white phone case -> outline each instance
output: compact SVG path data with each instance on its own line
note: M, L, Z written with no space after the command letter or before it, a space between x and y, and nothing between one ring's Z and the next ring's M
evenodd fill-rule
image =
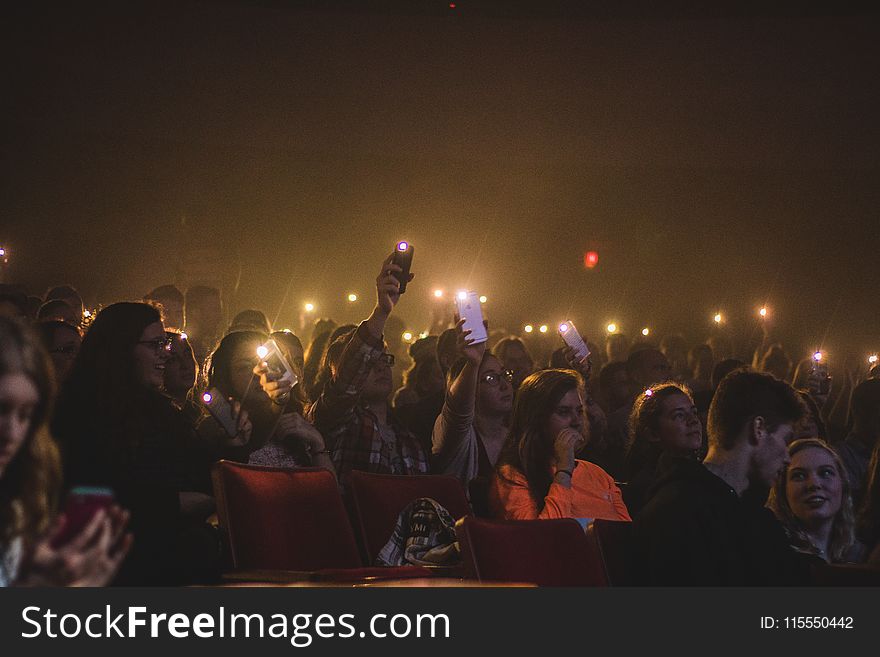
M488 335L485 327L483 323L483 317L478 292L469 291L464 299L456 294L456 303L459 316L464 320L463 330L467 330L471 331L468 339L472 344L476 344L488 341Z
M280 349L274 339L269 339L263 346L269 350L264 360L268 365L270 370L276 373L283 373L280 379L282 381L290 381L292 386L297 385L299 381L298 377L284 357Z
M576 328L573 322L567 321L559 326L559 332L562 338L567 345L574 350L576 358L580 361L589 356L590 352L588 347Z

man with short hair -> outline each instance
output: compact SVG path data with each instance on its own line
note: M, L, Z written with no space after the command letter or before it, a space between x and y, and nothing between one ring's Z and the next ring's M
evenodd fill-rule
M185 325L184 306L184 295L175 285L163 285L152 290L144 297L144 301L151 301L159 304L162 308L163 321L166 329L183 330Z
M769 488L783 472L788 462L787 442L793 434L793 427L805 413L801 400L789 385L767 374L743 370L731 373L720 384L710 407L708 420L709 452L702 464L688 459L663 458L658 469L658 479L643 510L635 519L633 529L640 583L658 585L789 585L805 583L808 576L806 568L790 547L783 529L771 512L763 506L760 496L744 495L749 488Z

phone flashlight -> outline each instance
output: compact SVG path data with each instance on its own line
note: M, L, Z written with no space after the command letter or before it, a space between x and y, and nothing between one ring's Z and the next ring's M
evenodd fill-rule
M876 364L880 359L878 359L878 356L879 355L875 354L868 357L868 363L872 365Z
M823 358L823 355L821 351L817 351L812 356L813 360L817 363L821 362Z
M609 323L606 328L607 332L611 334L616 332L617 330L617 325L613 323Z
M433 294L435 298L442 298L444 294L442 289L436 289Z
M269 350L265 345L261 345L257 347L256 352L261 361L265 359L269 352Z
M206 392L202 395L202 399L205 404L210 404L213 399L213 397L211 393L210 392Z
M547 325L542 325L538 328L541 333L545 333L549 330L548 329Z
M564 334L565 333L569 330L569 328L567 324L564 323L559 325L559 332Z
M405 252L408 248L409 246L407 242L405 241L400 241L397 245L397 250L401 252Z
M648 327L642 329L641 334L646 337L650 334L650 331Z
M524 332L527 333L532 333L534 329L534 327L530 324L528 324L524 326Z
M759 315L763 318L767 316L767 312L768 312L766 307L762 307L759 311Z

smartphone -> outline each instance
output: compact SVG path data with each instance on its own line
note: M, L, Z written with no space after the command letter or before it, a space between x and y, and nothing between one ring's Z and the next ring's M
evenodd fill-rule
M238 432L238 424L233 414L231 405L227 399L220 390L215 387L202 394L202 400L209 413L210 413L229 437L233 438L237 436Z
M488 335L484 324L482 311L478 293L473 291L467 292L459 292L456 296L456 302L458 314L464 321L463 330L472 331L467 338L471 344L476 344L488 341Z
M64 518L62 526L58 534L51 540L51 547L57 548L69 542L79 534L88 524L99 510L109 508L114 503L114 494L110 488L80 486L72 488L67 496L64 509Z
M590 351L587 345L577 330L573 322L569 320L559 325L558 329L559 333L566 345L574 351L576 359L580 361L590 355Z
M400 282L399 291L401 295L405 292L409 277L413 256L413 246L409 243L405 241L401 241L396 244L393 254L392 263L397 265L403 270L400 272L393 272L393 276Z
M278 380L283 381L289 381L293 387L299 383L299 378L285 358L280 348L273 338L258 348L258 354L267 365L270 372L279 377Z
M824 395L830 394L831 378L828 372L828 369L824 354L818 351L813 354L812 362L811 375L818 383L818 393Z

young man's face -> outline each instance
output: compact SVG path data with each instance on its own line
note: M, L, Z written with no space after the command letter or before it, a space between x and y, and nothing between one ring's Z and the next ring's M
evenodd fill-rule
M751 466L750 480L754 483L759 483L765 486L772 486L780 475L784 472L790 460L787 446L793 435L793 425L789 423L783 423L773 431L766 430L754 449Z

